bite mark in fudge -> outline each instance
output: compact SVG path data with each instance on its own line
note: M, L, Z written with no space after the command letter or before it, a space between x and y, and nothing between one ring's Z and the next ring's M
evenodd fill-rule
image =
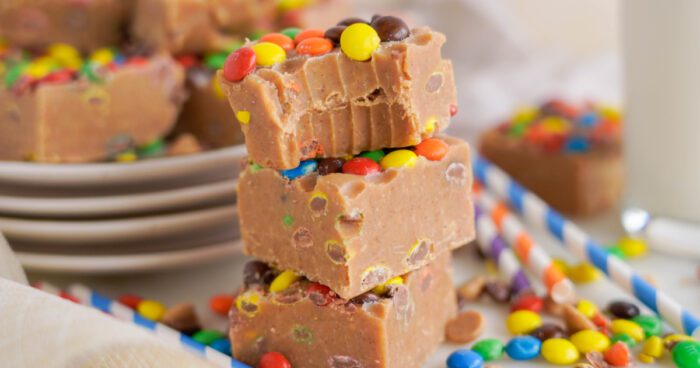
M227 53L221 54L211 54L203 59L193 56L182 56L177 58L180 63L186 70L186 85L188 96L183 106L174 131L180 133L192 133L201 143L210 148L218 148L243 143L243 134L234 116L232 116L230 106L217 81L215 70L221 67L220 63L226 58Z
M49 1L39 0L9 0L0 2L0 38L5 38L11 44L18 47L37 49L42 49L54 43L65 43L70 44L82 51L91 51L106 45L119 44L125 39L124 27L131 7L130 1L122 0L102 0L80 1L53 0Z
M76 50L66 45L55 45L45 54L27 57L24 52L9 51L0 56L0 74L5 84L0 90L0 135L6 138L0 148L0 160L31 160L43 162L89 162L114 158L127 150L134 157L136 148L141 148L148 154L172 128L180 108L183 93L184 73L178 64L168 56L158 55L151 57L127 57L107 49L98 50L88 59L84 60Z
M437 161L431 161L422 156L416 158L412 167L405 166L396 168L384 167L381 172L368 175L359 175L336 172L320 176L314 160L304 161L300 167L311 167L307 170L279 171L250 164L240 176L238 190L238 211L246 253L282 269L291 269L327 286L344 298L352 298L393 277L421 267L441 255L474 239L473 210L470 194L472 180L468 145L459 139L441 136L448 148L447 153ZM354 158L347 161L345 166L357 159L373 160L363 158ZM386 166L386 161L380 160L381 166Z
M412 31L410 36L401 41L383 42L372 52L370 61L353 61L337 47L332 51L319 56L298 55L293 49L280 62L269 67L259 67L240 81L231 82L219 71L219 79L235 115L243 114L251 118L241 122L250 158L261 166L283 169L295 168L303 160L316 157L339 157L376 149L414 145L447 127L457 101L451 61L442 59L440 50L445 40L445 36L426 28L417 28Z
M514 178L558 210L573 215L588 215L610 208L616 204L621 194L623 182L623 173L620 136L621 124L619 111L594 105L579 107L555 100L544 104L539 109L528 109L517 112L511 120L483 134L480 139L479 150L483 156L506 171Z
M269 282L249 283L239 294L230 313L231 325L230 335L235 357L255 367L262 355L269 351L281 352L295 367L315 368L320 367L405 368L419 367L442 341L446 322L456 314L456 299L451 277L450 255L447 251L430 264L397 278L393 284L386 285L383 293L368 292L348 301L340 298L326 286L301 278L280 292L271 292Z

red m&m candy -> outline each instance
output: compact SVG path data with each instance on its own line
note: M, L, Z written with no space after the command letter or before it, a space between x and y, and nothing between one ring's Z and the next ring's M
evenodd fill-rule
M225 79L231 82L236 82L240 81L254 69L256 65L256 54L250 47L243 47L229 54L226 60L223 69L223 75Z
M262 356L258 364L258 368L292 368L291 363L287 360L285 356L277 352L268 352Z
M140 302L144 299L142 297L132 294L123 294L125 295L121 295L118 299L118 302L130 308L135 310Z
M216 313L220 315L226 316L231 308L233 303L234 299L233 295L227 294L220 294L212 297L209 304L210 308Z
M362 175L367 175L380 172L381 168L378 163L368 158L362 157L356 157L349 160L343 165L342 169L343 173L349 174Z

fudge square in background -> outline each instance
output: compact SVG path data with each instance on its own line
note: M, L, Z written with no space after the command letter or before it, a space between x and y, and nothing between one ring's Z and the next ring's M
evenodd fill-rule
M14 46L35 49L42 49L54 43L68 43L83 51L89 51L109 45L117 45L124 41L126 36L126 23L131 10L130 0L94 0L86 1L64 0L2 0L0 4L0 39L4 38L8 43Z
M240 175L238 187L238 211L245 253L281 269L292 270L329 287L343 298L352 298L393 277L421 267L440 255L467 243L474 238L473 207L470 196L472 181L468 143L449 137L440 137L446 144L443 157L429 159L419 155L411 163L367 175L337 172L328 173L327 160L322 160L318 170L314 171L316 160L305 161L299 169L281 172L251 164ZM387 165L397 154L416 155L408 150L398 150L384 157L381 165ZM345 163L343 171L356 162L378 165L368 158L356 158Z
M571 215L590 215L613 207L620 198L623 184L623 171L620 134L621 124L619 113L615 110L593 105L578 107L559 101L551 101L536 109L525 109L515 114L510 121L483 134L480 139L479 150L484 157L500 167L522 184L558 210Z
M213 0L209 1L195 0L135 0L134 18L131 27L131 33L136 40L153 49L167 51L174 54L202 53L225 50L241 39L234 34L244 35L264 26L276 18L276 0Z
M7 83L0 88L0 134L4 139L0 149L0 160L30 160L42 162L88 162L108 159L130 147L144 146L167 135L173 127L180 109L184 87L184 71L170 56L159 55L148 58L141 57L125 58L120 65L104 59L105 64L100 64L95 57L92 64L85 64L75 50L64 45L50 50L60 56L54 60L43 55L28 59L6 55L0 58L0 64L6 72L0 74ZM123 58L105 51L106 58Z
M285 60L270 67L259 67L239 81L230 81L220 72L222 87L243 130L250 159L257 164L278 169L296 168L302 160L317 157L334 157L357 154L363 151L414 145L447 127L451 117L456 111L456 92L451 61L441 58L441 48L445 41L445 36L426 28L417 28L401 41L382 42L367 61L357 61L345 56L338 47L324 54L311 56L289 53ZM255 43L247 46L256 47Z
M339 298L325 286L302 279L288 279L286 273L276 277L266 275L268 271L258 265L257 276L246 275L246 285L238 296L230 315L231 323L230 336L235 357L255 367L263 353L271 351L281 352L294 367L308 367L419 368L443 339L445 325L456 313L456 298L451 276L450 254L446 251L433 262L394 280L388 285L383 285L373 291L348 301Z

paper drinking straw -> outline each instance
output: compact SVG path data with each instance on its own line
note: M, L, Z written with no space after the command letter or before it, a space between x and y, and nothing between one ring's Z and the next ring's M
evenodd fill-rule
M489 216L483 212L479 206L475 206L476 222L477 242L482 252L498 265L499 270L510 283L511 290L515 295L527 289L531 289L531 285L525 273L512 250L507 245L503 239L498 233L495 225Z
M83 285L75 284L68 287L68 293L76 298L84 305L95 308L112 315L118 319L135 325L150 331L165 342L184 349L193 352L210 363L218 367L227 368L249 368L251 367L229 356L196 341L184 334L163 324L147 319L128 307L120 303L95 292Z
M474 168L476 179L501 198L510 202L513 208L530 222L554 235L564 247L581 260L591 263L605 274L615 283L633 295L648 307L677 329L696 338L700 338L700 321L680 304L650 284L630 267L627 263L616 257L609 254L595 241L575 224L566 219L537 196L523 187L502 170L483 158L475 157Z
M544 250L527 232L515 215L502 203L497 202L492 195L477 186L474 191L474 199L484 212L490 215L497 228L505 239L512 247L521 262L537 276L540 281L544 284L553 300L558 303L574 303L576 297L574 285L555 264L552 259Z

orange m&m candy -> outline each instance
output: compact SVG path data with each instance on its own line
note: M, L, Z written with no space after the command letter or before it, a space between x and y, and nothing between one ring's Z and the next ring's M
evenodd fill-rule
M333 45L331 41L325 38L319 37L311 37L303 40L296 46L296 50L298 54L308 55L315 56L322 55L329 52L333 49Z
M260 40L262 42L270 42L278 45L283 48L287 52L294 49L294 42L291 38L284 34L280 33L270 33L261 37Z
M429 138L424 140L419 144L415 148L415 153L421 156L425 157L429 160L434 161L438 161L445 157L448 151L448 145L443 140L436 138Z

